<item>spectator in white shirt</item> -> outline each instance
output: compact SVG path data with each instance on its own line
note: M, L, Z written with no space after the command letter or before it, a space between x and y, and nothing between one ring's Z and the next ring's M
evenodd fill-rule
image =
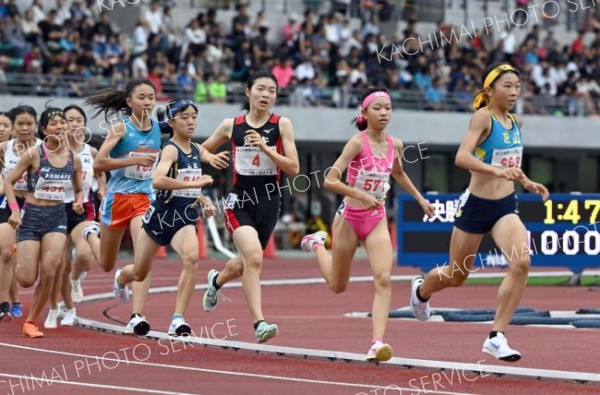
M133 55L139 54L143 52L147 49L148 45L148 35L149 37L148 28L148 23L144 18L140 18L135 29L133 33Z
M151 4L150 9L147 9L143 14L145 20L147 20L149 29L151 33L155 34L159 34L161 32L161 28L163 24L163 14L158 1L153 1Z

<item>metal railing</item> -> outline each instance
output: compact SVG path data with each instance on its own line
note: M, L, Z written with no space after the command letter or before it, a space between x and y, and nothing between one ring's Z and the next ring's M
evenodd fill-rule
M119 89L124 88L126 81L122 79L113 79L100 76L89 78L73 75L31 74L25 73L6 73L5 81L0 81L0 94L51 97L89 97L101 89L111 87ZM358 107L362 90L344 90L330 87L305 89L288 88L280 89L278 96L278 105L311 107L354 108ZM525 114L571 116L587 116L589 111L589 102L580 97L539 95L520 98L515 112ZM390 92L395 108L430 111L471 112L471 95L446 93L442 97L441 103L433 103L427 100L421 91L409 89L398 89ZM197 100L193 92L184 92L178 84L162 80L162 91L158 95L159 100L177 96L188 98L200 104L204 100ZM227 103L241 103L245 100L244 83L232 82L227 84ZM211 98L206 95L206 102L211 102Z

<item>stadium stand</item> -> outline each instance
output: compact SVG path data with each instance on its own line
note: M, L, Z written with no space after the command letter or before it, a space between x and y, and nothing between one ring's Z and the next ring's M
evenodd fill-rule
M281 84L280 104L348 108L356 107L358 93L368 84L384 84L392 89L394 103L403 108L433 111L468 111L485 64L502 59L510 60L523 71L522 94L516 109L517 113L562 116L595 116L600 110L600 31L597 24L599 7L591 8L574 20L567 11L563 22L580 33L572 40L554 33L557 25L544 20L502 30L473 26L468 35L459 33L466 25L442 23L425 25L410 8L415 2L380 0L302 0L303 14L288 12L281 24L274 23L261 8L252 16L247 5L233 1L207 0L198 5L191 0L185 15L195 15L186 20L174 16L175 1L139 2L139 19L129 33L94 0L62 0L17 4L15 0L3 0L0 10L0 94L30 95L56 97L84 97L104 87L121 85L132 76L147 76L155 82L161 97L185 96L198 102L239 102L244 87L242 83L253 70L265 67L274 71ZM280 0L287 6L289 0Z

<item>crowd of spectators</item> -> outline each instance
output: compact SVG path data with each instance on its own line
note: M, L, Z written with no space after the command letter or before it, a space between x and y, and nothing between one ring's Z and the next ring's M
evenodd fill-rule
M572 43L562 42L554 36L552 24L523 26L527 31L524 39L518 39L514 28L497 31L480 29L471 39L462 38L449 45L418 46L428 35L449 33L453 27L439 23L435 32L419 31L416 17L408 13L395 13L390 1L384 0L360 0L358 17L353 24L346 7L357 0L331 0L331 10L318 14L309 7L302 16L290 12L281 31L273 32L264 11L251 16L244 4L237 4L231 26L218 22L216 8L203 10L184 25L173 19L172 11L173 4L163 0L140 4L144 8L132 34L123 34L96 0L57 0L53 9L44 9L41 0L35 0L29 8L20 11L13 0L0 0L0 91L34 95L82 97L104 86L121 86L130 77L148 77L156 84L159 96L184 95L198 102L233 102L243 89L243 83L254 69L271 69L278 79L283 103L298 106L356 107L361 90L366 86L384 84L392 91L394 99L414 108L430 110L469 111L472 97L480 86L480 76L486 65L497 60L511 60L522 72L522 92L517 111L525 114L594 115L600 111L600 32L592 16ZM406 20L406 29L398 36L384 36L381 22L390 23L390 15L399 15ZM390 53L391 43L401 52Z

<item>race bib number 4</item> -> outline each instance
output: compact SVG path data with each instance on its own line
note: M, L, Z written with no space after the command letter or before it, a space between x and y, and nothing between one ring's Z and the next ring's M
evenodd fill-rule
M515 147L517 148L501 149L493 149L492 160L491 165L497 167L503 168L516 167L520 168L521 167L523 148L521 147Z
M355 188L359 189L373 196L379 200L384 200L390 188L389 181L389 174L385 173L371 172L360 172L356 179Z
M235 168L238 174L246 176L262 176L277 175L277 165L262 151L256 147L236 147L235 164L234 162ZM274 150L276 147L268 147Z
M64 201L65 197L65 190L68 185L71 184L71 181L63 180L45 180L40 178L38 181L34 191L34 197L38 199L48 200L55 201Z
M152 178L153 173L157 164L156 159L152 166L133 165L125 167L125 172L124 177L139 180L144 180ZM149 155L157 157L157 153L139 152L130 152L129 155L130 157L139 156L145 156Z
M178 172L177 180L187 182L191 182L196 181L202 177L202 169L180 169ZM188 198L196 198L202 196L201 188L187 188L185 189L173 190L172 193L173 196Z

